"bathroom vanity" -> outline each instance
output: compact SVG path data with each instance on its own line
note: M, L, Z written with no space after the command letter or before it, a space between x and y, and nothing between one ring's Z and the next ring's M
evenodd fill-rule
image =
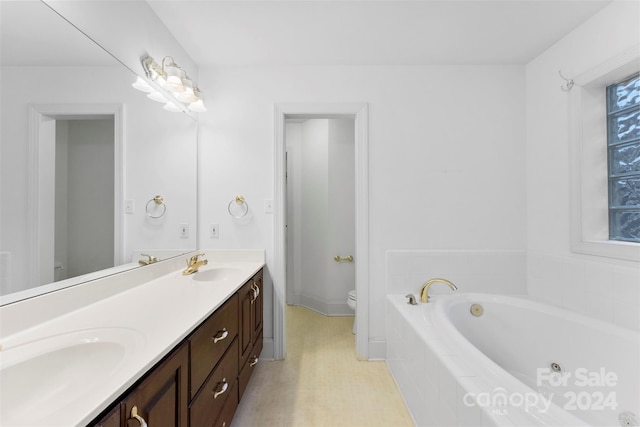
M262 349L262 282L263 274L262 269L252 277L189 336L167 355L163 361L153 368L133 387L101 417L90 425L112 427L133 425L133 419L141 425L155 425L154 420L160 420L161 425L190 426L229 426Z
M204 255L210 262L196 273L184 277L184 257L102 279L110 283L95 282L93 292L82 295L90 284L67 290L67 296L51 294L47 302L34 300L18 303L31 312L47 305L61 312L51 314L46 322L2 328L0 359L2 363L0 399L3 408L0 425L16 425L169 426L229 426L262 349L263 329L263 276L264 256L262 251L211 251ZM18 321L21 310L13 305L0 307L2 323ZM80 299L106 293L95 301L65 313L69 297ZM152 280L136 284L143 275Z

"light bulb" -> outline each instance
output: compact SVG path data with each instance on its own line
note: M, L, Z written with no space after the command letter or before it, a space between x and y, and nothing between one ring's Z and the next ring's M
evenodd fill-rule
M176 93L180 93L185 91L185 88L182 82L182 79L185 73L179 67L170 65L166 67L165 72L166 83L164 84L164 88Z

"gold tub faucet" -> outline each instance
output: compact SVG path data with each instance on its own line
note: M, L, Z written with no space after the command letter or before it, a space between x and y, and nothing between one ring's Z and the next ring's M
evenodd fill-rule
M187 268L181 273L184 275L189 275L198 272L199 268L208 263L208 260L204 259L199 260L199 257L202 257L206 254L202 253L193 256L187 260Z
M445 279L439 278L433 278L424 283L421 290L420 295L420 299L422 303L428 303L429 301L428 291L430 286L435 283L443 283L449 286L453 291L457 290L457 286L450 281Z

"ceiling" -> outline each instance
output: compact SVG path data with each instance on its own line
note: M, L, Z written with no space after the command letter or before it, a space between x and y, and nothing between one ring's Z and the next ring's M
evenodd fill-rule
M470 1L456 0L439 1L429 0L287 0L146 0L198 65L232 66L359 65L508 64L525 64L607 5L611 1L585 0L500 0L496 1L474 0Z

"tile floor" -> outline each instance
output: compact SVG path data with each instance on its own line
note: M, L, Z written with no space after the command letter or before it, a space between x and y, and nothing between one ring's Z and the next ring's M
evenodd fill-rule
M395 383L383 361L357 361L355 354L355 338L351 331L354 317L327 317L302 307L289 306L286 311L287 331L287 358L283 361L267 361L259 363L238 408L231 427L282 427L286 426L305 427L336 426L354 427L395 426L412 426L413 423Z

